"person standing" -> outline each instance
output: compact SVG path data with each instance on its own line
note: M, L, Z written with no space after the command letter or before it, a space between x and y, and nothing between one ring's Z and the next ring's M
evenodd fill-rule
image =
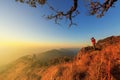
M95 51L96 48L96 40L93 36L91 39L91 42Z

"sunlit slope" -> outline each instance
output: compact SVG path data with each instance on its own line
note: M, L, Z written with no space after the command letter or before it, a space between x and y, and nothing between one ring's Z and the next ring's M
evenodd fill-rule
M65 63L58 65L50 67L43 73L42 78L41 80L120 80L120 36L112 36L98 41L96 46L97 48L96 50L92 49L94 48L90 46L82 48L78 53L73 62Z
M0 80L40 80L41 76L43 72L44 70L45 72L46 68L50 67L48 66L56 65L65 61L65 60L68 61L74 57L78 51L80 49L54 49L52 50L51 50L38 54L24 56L18 59L12 63L6 66L1 67L0 76Z

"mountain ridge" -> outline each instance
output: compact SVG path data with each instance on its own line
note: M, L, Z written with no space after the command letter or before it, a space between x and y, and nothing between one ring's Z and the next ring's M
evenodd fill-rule
M112 36L98 41L96 45L97 50L94 50L92 46L85 47L80 50L74 60L74 61L69 63L56 66L49 68L47 69L45 75L43 72L43 76L41 80L116 80L120 80L120 76L119 78L120 72L120 36ZM56 72L51 71L49 70L53 70ZM51 76L51 79L50 78Z
M113 36L100 40L96 43L96 50L94 50L92 46L88 46L83 48L80 50L79 51L72 61L64 62L55 65L45 66L35 65L31 65L33 60L29 61L31 63L24 63L22 62L17 65L16 65L10 69L6 70L8 71L0 75L0 79L5 80L9 79L14 80L120 80L120 76L119 78L120 72L120 36ZM57 60L56 58L55 62ZM29 66L26 66L27 65ZM17 75L14 75L15 74Z

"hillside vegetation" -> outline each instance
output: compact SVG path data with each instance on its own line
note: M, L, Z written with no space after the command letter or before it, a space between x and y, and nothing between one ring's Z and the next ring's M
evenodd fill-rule
M24 56L18 59L12 63L2 67L0 67L0 80L40 80L41 78L42 71L43 73L48 67L62 63L68 62L72 61L74 57L77 53L80 50L76 48L77 49L55 49L49 50L45 52L37 54L29 55Z
M41 80L120 80L120 36L113 36L106 38L102 40L99 40L96 45L97 47L97 49L95 50L90 46L82 48L78 53L73 62L68 63L64 64L62 64L55 66L49 68L43 73L42 78Z
M27 62L28 60L21 59L21 61L16 63L17 64L9 68L5 71L0 74L0 80L120 80L120 36L112 36L98 41L96 45L96 50L92 49L94 48L90 46L82 48L74 58L73 60L69 60L67 61L63 59L59 59L62 60L64 60L58 64L55 65L53 64L49 66L41 66L40 68L40 65L32 66L31 68L31 63L32 61Z

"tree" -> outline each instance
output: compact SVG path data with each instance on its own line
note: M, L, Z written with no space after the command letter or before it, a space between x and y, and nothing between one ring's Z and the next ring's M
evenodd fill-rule
M112 7L114 7L114 3L118 0L81 0L77 1L79 0L68 0L73 2L73 4L66 12L58 10L50 5L48 4L47 0L15 0L22 3L26 3L32 7L36 7L35 8L39 5L43 5L43 7L46 3L47 5L48 6L50 10L51 10L56 14L52 14L45 16L47 19L55 19L55 22L58 23L58 20L63 20L63 18L66 18L70 20L69 28L70 27L73 25L76 25L74 24L72 19L78 15L80 13L78 9L79 1L84 1L85 2L86 2L88 9L90 15L96 15L97 18L99 18L103 17L106 12Z

